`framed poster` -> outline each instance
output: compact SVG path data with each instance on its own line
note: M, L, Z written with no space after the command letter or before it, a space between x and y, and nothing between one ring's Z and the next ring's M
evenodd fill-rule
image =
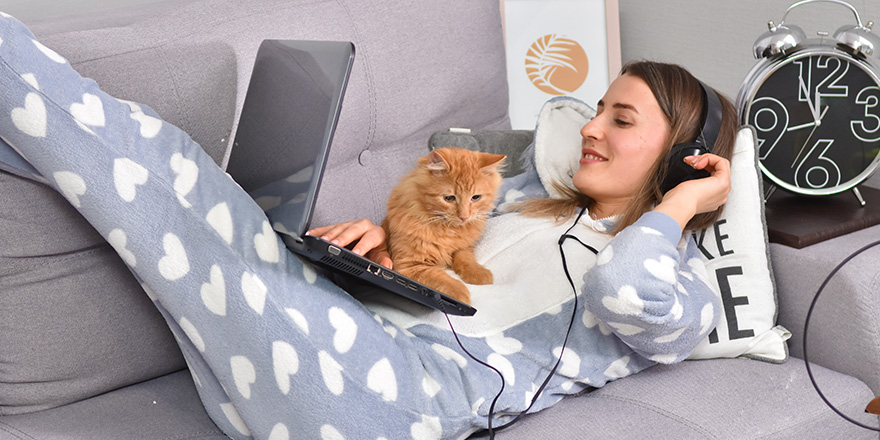
M534 129L538 112L547 100L560 95L573 96L594 106L621 69L618 0L501 0L505 39L510 103L509 112L513 129Z

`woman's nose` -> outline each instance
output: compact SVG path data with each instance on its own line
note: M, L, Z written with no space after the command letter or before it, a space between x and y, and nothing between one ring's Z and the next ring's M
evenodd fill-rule
M580 133L583 138L587 138L598 139L601 135L601 131L598 126L598 121L599 117L597 116L587 122L581 129Z

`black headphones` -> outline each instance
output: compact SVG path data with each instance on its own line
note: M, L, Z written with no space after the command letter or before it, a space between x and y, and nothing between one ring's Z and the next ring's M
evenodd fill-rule
M720 99L714 90L702 82L698 80L702 88L703 105L700 131L695 140L674 145L666 157L667 163L667 169L666 176L661 186L661 190L664 194L677 185L688 180L709 177L709 171L695 169L683 161L684 157L712 152L721 127L722 115L722 107Z

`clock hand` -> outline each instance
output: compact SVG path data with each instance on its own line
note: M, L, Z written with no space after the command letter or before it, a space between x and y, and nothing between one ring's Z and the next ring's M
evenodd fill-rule
M788 131L794 131L798 130L812 126L817 125L817 121L812 121L814 122L811 122L795 126L789 127L785 130Z
M815 122L813 128L809 134L800 150L796 156L794 161L791 166L793 169L807 145L808 145L811 138L817 128L821 125L821 121L830 106L826 106L823 110L819 117Z
M804 94L812 116L813 116L814 122L818 123L821 118L818 113L819 96L816 96L816 106L810 100L810 93L805 83L800 76L798 79L800 89Z

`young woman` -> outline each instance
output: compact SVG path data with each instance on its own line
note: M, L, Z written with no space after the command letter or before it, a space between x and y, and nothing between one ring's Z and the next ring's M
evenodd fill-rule
M572 226L558 225L557 217L569 222L581 205L589 210L574 231L601 252L571 263L583 276L582 303L560 302L563 313L545 313L486 335L459 338L470 353L504 373L505 391L493 402L502 382L498 374L465 355L450 330L428 325L400 327L368 309L287 252L259 207L184 132L162 121L147 107L118 101L75 72L63 59L37 42L21 23L0 13L0 169L53 186L110 242L141 282L177 336L207 411L220 428L232 438L286 439L291 438L459 438L487 426L490 409L507 414L525 410L560 356L563 360L530 410L544 409L566 396L636 372L655 364L681 361L713 327L720 311L719 300L700 276L696 247L686 233L687 246L677 247L685 228L707 223L699 214L716 212L726 199L735 124L731 106L725 101L724 124L713 154L687 158L689 165L711 172L710 178L685 182L664 195L658 190L657 172L670 145L696 137L702 106L699 83L680 67L651 63L629 65L598 104L598 115L583 128L583 159L573 182L579 192L568 201L533 202L524 212L546 222L548 230ZM382 229L361 220L314 231L345 244L358 240L355 250L389 266ZM573 312L580 316L562 355L560 339ZM556 247L556 242L523 245ZM193 180L181 179L184 169Z

